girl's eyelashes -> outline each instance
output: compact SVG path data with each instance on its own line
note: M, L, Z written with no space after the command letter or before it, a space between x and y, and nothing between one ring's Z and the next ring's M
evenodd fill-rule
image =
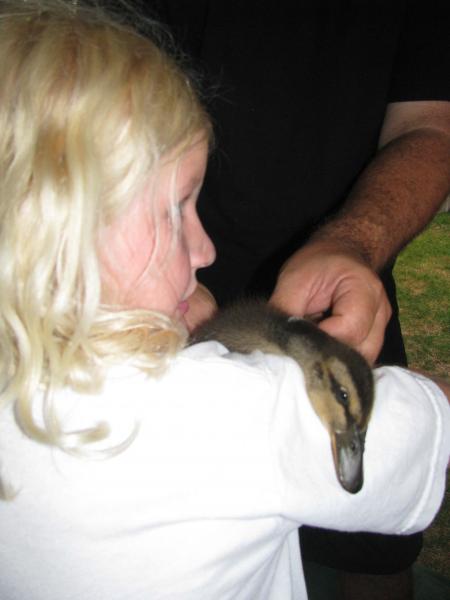
M171 226L174 222L183 218L185 211L191 196L187 196L179 201L178 201L171 204L166 214L166 219Z
M183 198L178 204L178 212L182 215L183 215L187 205L190 198L190 196Z

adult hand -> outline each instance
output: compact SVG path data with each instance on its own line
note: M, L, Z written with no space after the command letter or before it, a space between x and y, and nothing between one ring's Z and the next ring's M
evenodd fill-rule
M187 312L184 316L184 320L189 331L190 332L207 320L213 316L217 309L217 304L214 297L208 289L201 284L198 284L193 294L188 299L189 308Z
M271 304L292 315L319 318L327 311L331 311L330 315L320 321L319 326L324 331L357 349L372 365L376 359L383 343L385 329L392 311L381 281L356 252L333 242L318 240L310 243L295 253L286 263L280 272L275 290L270 300Z

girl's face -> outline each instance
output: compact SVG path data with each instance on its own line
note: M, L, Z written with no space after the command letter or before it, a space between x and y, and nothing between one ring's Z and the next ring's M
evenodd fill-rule
M126 308L139 308L159 311L176 318L181 318L188 308L186 300L193 292L196 286L196 270L211 264L215 258L215 250L199 219L196 208L197 199L205 174L207 158L207 143L203 138L191 145L178 159L161 160L161 165L150 178L148 184L140 195L133 200L125 213L103 231L100 237L100 256L104 302ZM179 221L178 232L174 231L173 220Z

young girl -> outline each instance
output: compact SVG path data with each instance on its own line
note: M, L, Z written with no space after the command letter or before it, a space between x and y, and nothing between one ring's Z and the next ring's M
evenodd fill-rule
M54 0L3 3L0 21L0 140L0 359L1 363L0 458L0 598L7 600L242 599L306 598L298 545L297 526L306 524L343 529L404 533L426 528L438 509L443 494L450 425L446 398L433 382L400 369L382 369L377 372L377 397L366 441L364 489L354 496L342 490L334 475L328 436L310 406L300 369L290 359L257 353L247 356L234 355L214 341L182 350L186 335L182 320L196 284L195 271L214 261L214 248L196 216L196 199L204 176L211 126L188 78L156 44L99 10Z

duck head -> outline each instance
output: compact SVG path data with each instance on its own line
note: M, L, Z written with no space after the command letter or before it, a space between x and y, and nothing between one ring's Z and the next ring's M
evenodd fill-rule
M315 324L304 321L289 322L289 328L298 332L292 332L288 345L288 353L297 359L304 372L307 390L313 408L329 433L335 470L340 485L349 493L357 493L363 485L363 457L366 431L373 403L374 390L372 370L364 358L356 351L319 330Z

